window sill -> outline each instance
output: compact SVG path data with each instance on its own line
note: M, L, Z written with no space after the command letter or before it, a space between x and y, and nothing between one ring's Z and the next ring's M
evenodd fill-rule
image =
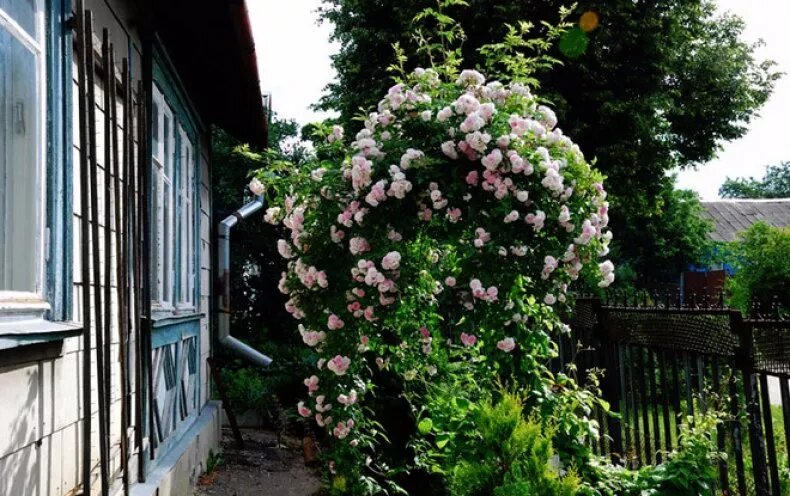
M57 341L70 337L80 335L83 330L82 324L73 322L52 322L42 318L32 319L0 321L0 350L15 348L36 344Z
M206 314L198 312L186 313L160 312L162 313L152 313L151 318L151 323L153 328L165 326L202 319Z

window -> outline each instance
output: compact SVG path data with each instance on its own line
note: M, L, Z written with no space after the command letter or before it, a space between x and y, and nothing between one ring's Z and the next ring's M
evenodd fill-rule
M40 0L0 0L0 108L0 301L14 300L31 301L31 296L36 300L43 301L43 241L45 137L44 127L45 103L44 71L45 67L44 40L44 13Z
M151 285L154 310L160 311L195 309L196 267L195 247L196 167L194 140L187 130L187 118L177 112L178 107L155 83L152 101L152 204L155 221L154 241L151 247Z
M173 256L173 175L175 164L173 122L173 112L166 103L161 92L154 86L152 110L152 133L153 137L152 156L153 167L152 184L153 213L156 217L156 231L155 242L152 246L152 278L151 285L153 298L156 305L166 309L172 307L174 261Z
M180 158L180 213L179 217L180 224L179 237L180 255L181 253L179 292L181 307L194 307L195 279L196 275L195 270L196 263L195 256L195 203L194 199L195 191L195 163L193 146L185 130L179 125L179 133L181 153Z

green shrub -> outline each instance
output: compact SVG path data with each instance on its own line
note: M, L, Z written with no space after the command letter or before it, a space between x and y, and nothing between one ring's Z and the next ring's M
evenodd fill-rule
M680 427L681 431L676 449L666 455L666 461L660 465L644 467L637 472L606 464L604 460L594 463L592 482L586 483L580 494L593 496L714 496L718 474L718 461L726 458L726 454L718 452L715 437L717 427L722 420L722 415L715 411L695 417L687 417Z
M728 282L728 289L731 294L731 304L746 313L750 311L753 302L770 302L777 296L786 309L790 303L790 254L790 228L776 228L760 222L750 227L739 240L733 243L732 249L736 273Z
M504 392L497 401L487 400L469 409L472 428L451 448L454 452L447 457L450 465L447 470L450 492L454 496L566 496L577 494L580 482L573 470L563 470L559 459L552 448L553 428L535 419L525 419L524 414L524 399L520 395Z

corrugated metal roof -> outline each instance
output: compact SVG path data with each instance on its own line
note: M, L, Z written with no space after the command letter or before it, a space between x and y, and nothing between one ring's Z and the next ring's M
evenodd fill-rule
M708 236L715 241L732 241L737 239L738 234L744 231L757 222L762 221L774 227L790 227L790 198L782 199L725 200L701 202L707 215L714 221L714 231Z

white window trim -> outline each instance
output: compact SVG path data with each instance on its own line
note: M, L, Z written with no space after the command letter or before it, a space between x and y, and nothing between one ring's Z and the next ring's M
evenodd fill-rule
M197 242L199 230L196 224L199 198L197 182L199 175L196 137L190 135L188 118L177 113L177 106L171 105L162 89L154 81L152 95L153 101L159 109L157 118L158 142L152 151L153 183L156 187L156 210L154 219L152 256L157 258L156 263L152 262L151 275L153 294L151 300L153 318L158 320L195 314L198 310L197 293L199 270L199 249ZM169 156L165 157L165 135L170 133L167 139L171 148ZM169 185L170 195L167 201L164 196L165 182ZM165 219L165 201L169 202L168 215ZM165 115L170 123L169 130L164 127ZM166 223L169 227L170 236L164 236ZM165 250L170 252L169 262L165 260ZM171 177L164 175L169 164ZM164 277L164 270L169 270L169 278ZM163 284L169 279L169 287Z
M47 201L46 175L47 157L47 145L46 122L47 112L46 83L47 77L45 44L46 34L44 0L36 0L36 28L38 40L34 38L4 11L0 9L0 25L7 30L27 48L37 55L39 109L38 130L38 157L36 184L38 195L35 230L37 231L36 256L38 258L35 291L27 292L0 290L0 335L7 323L12 325L21 321L43 321L46 313L51 309L46 299L46 275L47 237L44 229Z
M154 83L153 88L153 98L159 109L157 128L159 132L157 139L157 148L152 158L152 163L154 170L154 179L157 183L157 194L156 231L155 239L157 254L157 266L152 268L155 272L158 298L152 300L152 312L170 312L174 309L173 260L165 261L165 244L169 247L169 252L172 258L175 245L173 237L174 213L173 204L174 194L172 177L166 177L166 163L168 159L164 145L166 137L173 148L175 134L173 133L174 115L163 94ZM170 205L166 219L164 214L165 194L165 183L170 184L168 201ZM165 285L165 269L170 271L170 286ZM170 125L170 130L164 128L165 115L169 117ZM164 236L166 222L170 227L170 236Z
M180 140L180 206L181 210L179 232L180 260L181 274L178 282L179 292L179 310L186 310L195 309L195 264L195 199L196 195L195 178L195 171L196 165L194 144L180 123L178 129Z

